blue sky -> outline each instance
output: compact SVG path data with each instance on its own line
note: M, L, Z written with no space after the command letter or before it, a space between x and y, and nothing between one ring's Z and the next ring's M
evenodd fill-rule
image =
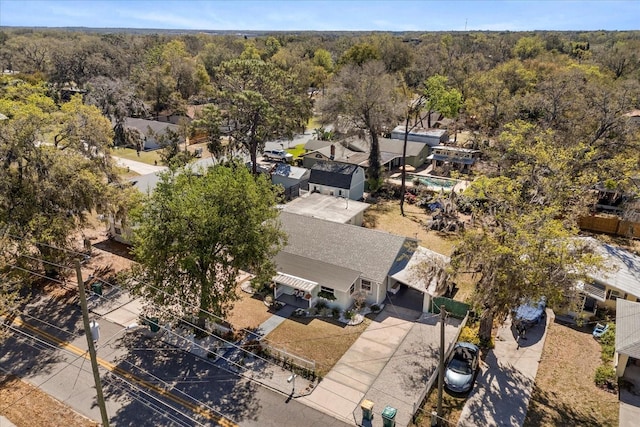
M514 31L543 30L640 30L640 0L599 0L583 1L561 0L526 1L514 0L477 1L457 0L444 1L432 0L395 1L389 0L350 1L344 0L323 1L307 0L274 1L260 0L249 1L237 0L217 1L195 0L174 1L122 0L0 0L0 26L35 26L58 27L68 26L208 30L363 30L395 31L504 30Z

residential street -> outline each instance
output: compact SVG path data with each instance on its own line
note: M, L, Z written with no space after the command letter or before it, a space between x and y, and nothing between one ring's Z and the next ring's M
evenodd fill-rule
M277 426L294 425L317 426L342 426L347 425L321 412L304 405L293 399L215 366L206 360L162 342L143 328L128 330L122 326L101 318L97 353L108 415L112 425L152 425L175 426L210 425L233 426ZM26 380L91 419L100 420L100 412L97 405L86 340L81 331L82 326L79 306L71 305L60 305L60 299L42 299L36 304L29 305L22 316L13 321L11 337L4 343L0 355L0 367Z

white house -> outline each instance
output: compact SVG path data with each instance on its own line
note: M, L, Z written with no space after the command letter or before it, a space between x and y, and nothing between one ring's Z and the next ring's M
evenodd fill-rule
M278 273L274 278L274 293L276 298L290 302L297 296L298 305L302 307L312 307L322 300L332 307L346 309L351 306L356 296L361 292L368 304L380 304L385 300L390 284L396 282L389 278L406 267L416 246L414 240L380 231L347 224L342 224L311 217L281 212L280 219L283 229L288 235L287 245L275 258Z
M603 243L593 238L589 237L583 239L593 247L594 251L603 258L604 268L590 273L590 282L578 284L579 292L582 298L581 305L582 311L595 313L598 308L604 308L616 311L616 299L623 299L635 302L640 300L640 257L619 247Z
M347 198L353 200L359 200L363 198L365 182L365 173L363 168L357 165L326 161L318 161L312 166L309 181L309 191L334 196Z
M171 123L127 117L125 120L125 128L136 130L139 134L142 142L142 150L154 150L160 148L159 143L154 135L162 135L169 130L177 133L179 130L179 126Z
M301 190L307 190L309 179L311 172L309 169L293 166L283 162L277 162L274 166L270 173L271 175L271 180L274 185L279 185L283 187L287 200L292 199L299 196Z

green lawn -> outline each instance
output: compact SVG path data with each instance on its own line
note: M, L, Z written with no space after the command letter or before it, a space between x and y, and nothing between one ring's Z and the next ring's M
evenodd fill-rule
M305 144L299 144L294 147L295 148L290 148L286 150L289 153L293 155L294 159L299 158L302 154L306 153L304 148Z
M161 164L161 160L159 154L159 150L149 151L141 151L138 156L136 150L129 148L117 148L115 149L111 149L110 153L111 155L123 158L153 165L154 165L156 161L159 166Z

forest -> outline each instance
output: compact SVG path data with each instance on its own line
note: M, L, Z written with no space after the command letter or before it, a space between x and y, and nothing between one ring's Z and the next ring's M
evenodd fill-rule
M480 277L475 300L488 334L494 316L503 316L522 296L562 297L561 290L548 286L578 275L578 266L593 263L559 240L577 234L577 221L593 203L593 188L598 184L618 193L637 192L640 157L640 139L637 112L640 107L640 32L501 32L353 33L309 32L254 35L109 31L2 28L0 35L0 69L5 70L0 85L0 117L4 117L0 154L3 178L0 188L0 223L7 232L1 238L24 234L37 241L62 245L83 222L84 211L107 205L123 208L126 203L110 183L119 181L111 164L94 153L112 145L131 145L131 136L123 124L126 117L154 118L186 114L191 106L207 106L184 133L204 132L212 155L226 152L232 144L249 152L254 163L266 141L289 137L302 130L312 117L322 125L333 125L336 133L366 135L372 143L367 182L373 192L384 188L376 145L379 136L399 124L413 124L423 112L438 112L450 119L449 133L469 132L463 147L482 150L485 167L468 191L479 226L464 233L451 261L454 269L476 272ZM43 138L80 155L75 160L49 153L43 159L32 147ZM45 192L74 176L84 179L64 189ZM46 246L39 247L42 257L56 259ZM49 209L45 215L34 207ZM59 218L52 224L44 218Z

